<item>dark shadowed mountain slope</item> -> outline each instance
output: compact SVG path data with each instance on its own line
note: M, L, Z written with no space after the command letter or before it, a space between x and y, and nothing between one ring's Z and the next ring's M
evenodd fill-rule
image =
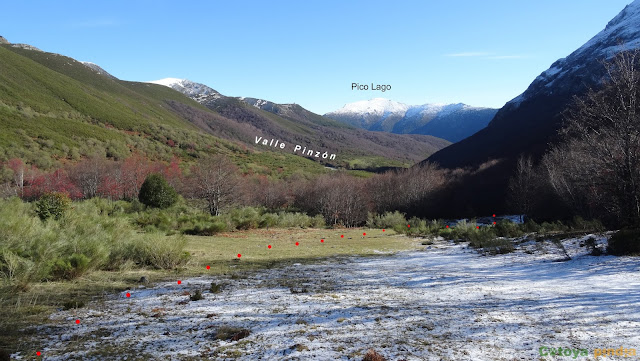
M636 1L629 5L607 24L605 29L568 56L553 63L550 68L538 76L524 93L505 104L485 129L466 139L450 146L432 155L428 159L449 168L472 166L476 166L490 159L517 157L521 153L541 155L561 124L562 120L561 114L570 104L574 96L582 94L590 87L596 87L605 74L605 69L601 62L612 57L615 53L623 49L630 49L640 47L640 2Z
M489 214L505 210L508 180L514 172L516 160L522 154L531 155L538 160L548 148L549 143L557 140L556 135L562 124L562 113L572 104L574 96L582 95L590 88L597 88L606 74L602 61L609 59L621 50L640 48L640 2L636 0L622 11L606 25L605 29L568 56L553 63L550 68L538 76L522 94L510 101L501 108L488 126L477 133L432 155L426 160L450 169L462 167L473 169L491 160L501 160L491 167L467 177L451 191L451 198L442 202L442 208L455 215L466 215Z

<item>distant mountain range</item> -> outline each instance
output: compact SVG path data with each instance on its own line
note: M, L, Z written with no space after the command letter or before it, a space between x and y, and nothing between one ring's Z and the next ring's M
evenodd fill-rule
M355 129L338 122L310 112L295 104L279 105L257 99L226 97L206 85L172 78L156 84L125 81L118 79L96 64L80 61L58 54L43 51L27 44L12 44L4 38L0 39L0 162L17 157L44 170L94 155L120 160L136 153L151 159L171 160L174 156L190 162L209 154L226 154L249 171L267 174L274 171L287 175L295 172L316 173L325 171L324 165L354 169L372 169L410 165L448 145L448 141L430 136L386 134ZM335 161L291 152L295 144L318 151L336 154ZM286 151L255 143L257 138L278 140L288 144Z
M374 98L374 99L346 104L343 108L325 114L324 116L352 126L368 130L389 132L397 134L416 134L431 135L454 142L460 141L482 129L489 123L498 109L475 107L460 103L454 104L437 104L409 105L382 98Z
M304 145L316 149L338 152L351 158L360 158L383 157L398 161L406 161L413 162L421 160L420 154L432 153L450 144L447 140L425 135L402 135L368 131L355 128L337 121L311 112L296 104L277 104L267 100L245 97L227 97L207 85L184 79L166 78L148 82L169 87L182 93L220 115L246 127L239 127L238 124L225 126L219 122L200 122L201 125L210 131L217 132L226 128L233 128L238 139L253 143L256 136L277 139L284 142ZM370 162L361 159L356 167L372 168Z
M461 204L451 206L458 209L468 209L470 213L491 213L504 207L505 191L508 179L513 173L516 159L522 154L539 159L548 148L548 143L556 141L557 130L561 127L563 118L562 113L572 104L574 97L584 94L588 88L599 88L601 80L607 75L602 61L613 57L619 51L640 48L640 1L636 0L625 8L607 24L605 28L586 43L566 57L555 61L549 69L541 73L522 94L508 102L497 113L487 127L467 138L435 153L426 160L448 168L468 167L473 168L491 160L499 160L496 166L486 168L475 176L468 179L454 191Z

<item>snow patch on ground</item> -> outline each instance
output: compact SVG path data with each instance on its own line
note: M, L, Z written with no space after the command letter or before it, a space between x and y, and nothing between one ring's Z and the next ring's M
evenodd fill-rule
M461 244L439 241L423 250L376 257L338 259L311 264L299 264L257 272L240 279L218 279L206 276L185 280L179 285L169 282L131 291L132 297L127 299L124 293L111 296L76 311L61 311L51 316L50 325L38 329L47 346L42 350L46 360L86 360L123 359L145 355L154 359L173 360L199 359L278 360L361 360L366 349L373 348L391 360L538 360L539 347L587 348L592 356L594 348L640 347L640 266L636 257L589 256L586 239L593 238L600 248L606 245L607 235L589 235L559 242L520 241L514 253L496 256L483 256ZM223 325L251 330L249 336L238 341L216 340L215 334ZM203 289L204 300L190 302L188 292ZM221 293L213 294L207 290L212 281L225 284ZM28 359L22 355L14 355L17 360ZM80 325L73 324L76 318L83 320ZM572 260L563 261L568 253Z

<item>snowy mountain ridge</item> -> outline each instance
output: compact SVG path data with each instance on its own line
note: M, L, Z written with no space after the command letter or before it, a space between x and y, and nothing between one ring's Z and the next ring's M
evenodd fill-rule
M567 56L556 61L546 70L536 77L527 90L507 103L505 108L518 107L524 100L532 98L537 94L549 95L556 90L553 86L557 83L569 83L576 89L580 86L570 81L566 82L565 79L573 78L577 74L584 74L589 77L585 83L597 83L600 79L596 78L603 73L595 67L602 67L599 63L594 65L594 60L600 61L610 59L617 53L623 50L628 50L640 48L640 1L636 0L628 5L605 26L605 28L580 47Z
M483 107L476 107L461 103L454 103L450 104L440 103L428 103L420 105L411 105L383 98L373 98L373 99L354 102L346 104L341 108L335 111L324 114L328 116L332 115L355 114L373 114L377 115L392 114L396 114L404 116L412 116L418 114L439 114L442 112L451 112L457 110L461 110L490 109Z
M187 79L171 78L165 78L153 81L149 81L146 83L151 83L169 87L182 93L199 102L206 99L218 99L222 97L220 93L206 85L194 82Z
M575 97L581 97L591 89L598 90L602 85L602 81L609 75L602 61L609 61L619 50L632 50L640 48L640 1L636 0L623 9L607 23L602 25L602 29L582 45L574 50L569 49L568 55L553 62L547 69L534 79L524 92L505 104L496 114L488 126L481 131L430 156L427 160L448 169L465 168L476 168L491 160L502 160L492 171L461 183L453 192L464 192L471 189L459 204L453 205L449 202L446 206L455 207L469 207L477 212L499 209L507 203L505 193L498 189L508 186L509 177L514 174L518 157L522 154L529 156L537 160L541 159L548 150L549 145L559 141L558 131L563 125L565 111L575 104Z
M410 109L409 105L383 98L374 98L374 99L345 104L342 108L326 114L373 114L381 116L387 114L404 114Z
M109 73L97 64L91 62L81 61L79 62L91 69L97 73L101 75L103 75L115 80L117 78Z
M230 98L223 95L205 84L194 82L190 80L170 77L153 81L148 81L147 83L157 84L169 87L182 93L196 101L206 106L215 106L221 98ZM276 104L267 100L248 97L235 97L239 100L256 108L279 114L290 111L291 104Z
M423 134L436 136L454 142L463 139L485 127L498 109L475 107L461 103L448 104L436 103L430 103L419 105L410 105L383 98L375 98L347 104L335 111L326 113L325 116L356 127L369 130L384 131L400 134Z

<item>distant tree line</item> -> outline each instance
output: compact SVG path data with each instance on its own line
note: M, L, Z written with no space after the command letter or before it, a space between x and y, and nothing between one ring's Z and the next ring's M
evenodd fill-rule
M406 212L424 203L445 184L445 172L428 163L408 169L394 170L367 178L356 177L340 170L313 178L296 174L283 179L241 172L236 165L225 156L217 155L201 159L191 166L183 165L177 157L168 163L150 161L138 154L121 161L112 161L97 156L48 172L44 172L17 159L12 159L2 165L6 179L11 179L2 188L4 196L16 195L26 200L36 200L47 193L63 193L76 200L98 197L114 200L138 200L146 178L149 189L157 189L160 181L153 177L161 177L183 197L199 201L208 213L217 216L235 207L250 206L263 207L271 211L283 210L304 212L312 216L322 215L327 224L349 227L360 226L366 222L369 213L381 213L399 210ZM142 198L154 205L153 193L144 188Z
M123 160L109 160L99 156L87 157L61 168L46 172L15 157L0 165L0 176L5 182L0 189L0 195L7 196L16 195L27 200L35 200L48 193L56 192L66 194L73 199L105 198L115 200L138 200L141 187L150 174L160 175L182 197L199 201L205 211L216 217L235 207L258 206L273 211L286 210L306 213L311 216L322 215L326 224L350 227L364 225L370 215L399 211L409 216L447 217L445 205L454 204L458 215L466 212L464 195L475 190L459 191L465 179L499 167L500 160L489 161L475 170L444 170L426 162L407 169L395 169L363 179L338 170L319 176L296 174L282 178L256 174L246 169L242 171L224 155L202 156L193 164L185 165L177 157L169 162L153 162L142 156L135 154ZM627 51L620 53L606 64L607 76L599 90L589 90L584 96L575 98L574 105L565 112L565 123L560 131L561 141L551 146L541 159L524 154L519 157L508 185L501 185L512 211L535 218L548 218L548 212L568 218L578 215L588 219L598 218L611 227L640 227L640 78L639 51ZM470 209L469 216L482 216Z

